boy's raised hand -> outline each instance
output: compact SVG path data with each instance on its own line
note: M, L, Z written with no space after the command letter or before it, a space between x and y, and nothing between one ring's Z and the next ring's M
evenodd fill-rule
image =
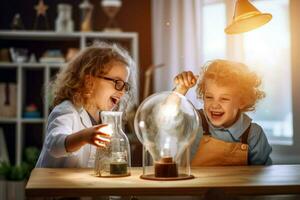
M185 95L189 89L193 87L196 83L199 76L198 75L194 75L191 71L185 71L179 74L174 78L174 82L176 86L175 91L183 95Z

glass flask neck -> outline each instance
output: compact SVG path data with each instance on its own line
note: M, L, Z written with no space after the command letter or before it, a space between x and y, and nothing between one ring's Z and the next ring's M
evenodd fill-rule
M107 124L109 124L109 127L110 125L113 131L113 135L118 129L122 129L122 112L117 112L113 111L115 112L109 111L102 111L101 113L102 123Z

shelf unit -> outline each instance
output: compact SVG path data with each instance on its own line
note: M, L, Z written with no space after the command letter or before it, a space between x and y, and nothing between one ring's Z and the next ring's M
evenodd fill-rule
M49 93L48 88L43 86L47 85L53 76L57 73L59 69L66 64L38 63L20 63L0 62L0 75L4 76L9 69L14 75L11 80L17 84L17 112L16 117L11 118L7 117L0 117L0 128L3 128L6 141L9 153L10 161L20 165L21 162L23 149L27 146L34 146L41 148L44 140L47 117L49 114L49 101L46 94ZM84 32L62 33L43 31L0 31L0 48L6 48L15 47L20 48L35 49L36 55L40 56L43 50L54 48L64 51L68 48L73 47L82 49L90 45L95 40L119 43L127 49L135 61L138 66L138 34L134 32ZM24 118L23 113L25 106L32 101L36 101L40 112L42 117L36 118ZM3 81L0 76L0 82L4 82ZM137 68L137 74L139 74L138 67Z

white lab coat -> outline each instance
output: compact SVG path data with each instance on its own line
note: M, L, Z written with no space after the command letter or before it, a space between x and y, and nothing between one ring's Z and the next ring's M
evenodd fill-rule
M88 144L85 145L75 152L70 153L66 152L65 145L65 139L68 135L79 131L83 129L91 127L92 125L91 121L87 112L84 108L76 108L70 101L66 100L56 106L50 114L48 120L47 131L43 147L41 153L37 162L36 167L59 168L63 167L76 168L89 168L94 166L96 147L92 145Z

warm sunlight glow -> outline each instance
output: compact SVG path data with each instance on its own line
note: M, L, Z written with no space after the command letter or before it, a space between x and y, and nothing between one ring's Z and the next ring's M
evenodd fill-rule
M287 143L291 142L293 134L292 129L292 122L291 77L290 38L289 15L289 0L275 0L273 1L257 1L256 3L257 7L263 10L267 10L272 13L274 18L266 25L260 28L250 32L244 35L245 62L255 70L260 73L263 79L263 87L266 92L266 97L259 105L256 112L252 116L254 120L263 125L268 135L270 140L274 142Z
M111 124L107 124L109 125L99 128L99 132L100 131L111 136L113 133L113 129Z
M226 9L224 4L209 4L204 6L203 11L203 15L204 19L203 24L203 39L204 53L203 51L204 57L204 61L206 61L217 58L225 58L226 52L225 54L226 48L226 40L225 42L226 37L223 30L226 25Z

